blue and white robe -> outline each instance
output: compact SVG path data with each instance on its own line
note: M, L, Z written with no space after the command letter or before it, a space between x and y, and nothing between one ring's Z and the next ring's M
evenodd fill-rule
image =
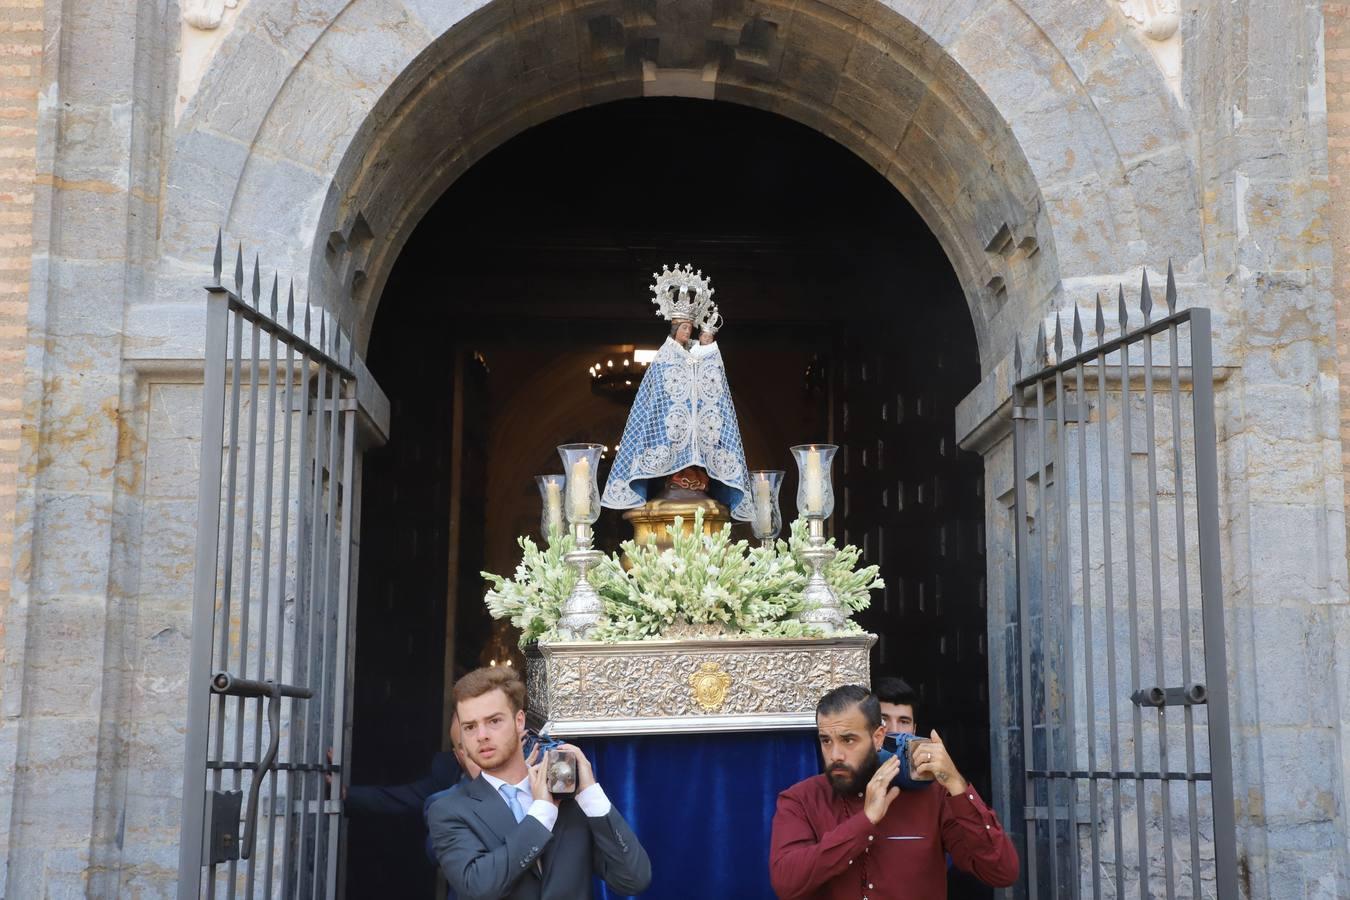
M666 477L689 466L702 466L710 477L709 494L728 507L734 520L749 521L752 515L752 502L742 442L718 344L696 345L688 351L669 336L643 377L629 415L602 497L602 506L613 509L635 509L662 490Z

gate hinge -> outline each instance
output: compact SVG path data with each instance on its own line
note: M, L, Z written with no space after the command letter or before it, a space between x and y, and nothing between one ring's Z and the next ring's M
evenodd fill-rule
M1203 684L1195 683L1187 686L1163 688L1155 686L1136 690L1130 697L1134 704L1141 707L1146 706L1160 708L1167 706L1181 706L1202 705L1207 703L1207 690Z

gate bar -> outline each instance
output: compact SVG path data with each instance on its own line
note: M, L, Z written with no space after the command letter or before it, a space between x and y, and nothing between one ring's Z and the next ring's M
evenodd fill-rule
M1157 493L1157 449L1154 408L1153 356L1153 334L1144 331L1144 396L1147 460L1146 470L1148 494L1151 565L1150 569L1153 606L1154 646L1153 650L1156 685L1167 684L1164 660L1162 590L1159 529L1160 521ZM1164 878L1168 900L1175 898L1173 847L1171 820L1170 786L1165 781L1159 786L1163 826L1163 851ZM1157 708L1157 734L1159 745L1159 771L1168 771L1168 759L1166 706ZM1152 301L1145 270L1142 281L1140 303L1146 327L1149 323Z
M257 458L257 445L252 439L257 435L261 329L255 324L250 328L249 405L247 432L250 442L246 464L242 578L240 598L240 622L238 656L240 676L247 680L249 655L249 626L251 607L253 536ZM235 759L243 760L244 736L247 727L247 700L240 695L237 702L235 728ZM260 287L259 259L255 256L251 289L253 308L257 309ZM246 896L252 897L252 886L256 864L250 852L246 865ZM237 882L232 872L226 895L232 900L236 897ZM261 736L261 700L259 700L259 714L254 727ZM236 787L242 787L242 772L236 769ZM256 791L251 785L250 797L256 812ZM252 782L257 783L260 773L255 771ZM261 672L262 659L258 665Z
M1124 507L1128 625L1130 652L1129 668L1131 687L1136 690L1140 685L1139 672L1140 647L1138 634L1137 567L1135 553L1135 524L1132 461L1132 432L1130 422L1131 391L1128 376L1122 380L1122 487ZM1140 900L1148 900L1148 847L1145 811L1145 788L1143 780L1135 778L1135 814L1139 854ZM1136 772L1143 769L1142 748L1142 715L1138 706L1134 705L1131 710L1134 764ZM1127 333L1128 312L1121 287L1118 294L1118 320L1123 336ZM1122 340L1120 347L1122 372L1128 374L1130 365L1129 340Z
M1210 768L1213 778L1212 795L1217 893L1220 898L1238 897L1235 806L1233 800L1233 777L1227 684L1228 680L1220 557L1216 424L1215 426L1210 310L1196 307L1192 312L1191 343L1196 474L1197 509L1199 530L1202 624L1205 647L1206 684L1210 699L1207 715L1210 744Z
M1073 649L1072 594L1068 540L1068 466L1065 440L1066 418L1065 402L1060 399L1066 397L1063 371L1057 371L1055 377L1056 403L1056 471L1055 475L1059 539L1056 544L1056 557L1061 615L1062 672L1066 683L1060 712L1063 717L1061 729L1067 766L1072 769L1077 764L1076 747L1075 670L1076 661ZM1078 841L1078 790L1076 780L1065 780L1061 789L1067 792L1069 853L1072 875L1068 891L1074 899L1080 896L1080 857ZM1057 358L1063 357L1063 342L1061 322L1057 314L1054 342Z
M1053 580L1049 577L1048 554L1049 534L1054 525L1050 513L1050 492L1047 486L1048 474L1048 460L1046 446L1045 381L1040 379L1036 384L1036 401L1038 453L1038 511L1037 520L1038 544L1041 567L1041 601L1039 607L1042 637L1041 657L1042 671L1042 691L1041 702L1045 734L1044 753L1047 770L1052 767L1055 743L1055 729L1051 718L1049 681L1051 676L1049 663L1050 649L1054 645L1052 639L1049 595L1053 590ZM1045 782L1047 805L1051 810L1048 821L1052 897L1058 899L1060 890L1060 872L1057 817L1052 813L1056 802L1056 781L1050 779ZM1043 325L1037 343L1038 358L1044 360L1045 336Z
M208 287L203 394L203 430L199 460L200 484L198 493L193 602L194 627L191 632L184 770L177 895L180 900L197 900L201 877L200 856L204 843L210 695L209 686L212 675L212 629L216 591L216 559L218 554L224 424L225 346L229 304L226 290L219 284L220 250L218 243L216 258L216 285Z
M271 549L277 403L277 337L275 332L268 332L268 398L265 471L264 475L262 557L260 569L262 574L261 593L261 620L259 642L259 674L265 674L270 622L271 580L272 562ZM269 711L270 742L273 749L273 772L269 785L273 790L279 777L275 770L276 754L279 747L279 713L274 725ZM263 701L260 697L258 701L253 756L258 760L262 752L262 717ZM278 316L277 300L278 277L275 273L270 295L268 318L275 321ZM271 883L271 833L269 828L267 852L263 877L265 885ZM254 897L253 871L245 891L250 898ZM280 615L284 606L278 600L278 631L283 630ZM277 679L284 677L278 662ZM251 860L257 856L255 852L250 854Z
M354 470L356 413L354 409L343 407L343 452L340 536L337 595L338 611L335 623L335 670L333 686L332 744L335 764L341 771L345 762L346 737L344 730L347 689L348 634L350 607L354 495ZM341 814L343 776L334 780L339 807L338 814L332 818L329 841L330 875L328 881L328 900L337 900L337 872L340 837L344 821Z
M1016 571L1017 625L1021 673L1023 769L1034 766L1034 747L1031 708L1033 700L1031 693L1029 619L1026 609L1031 593L1026 574L1027 567L1018 563ZM1018 432L1025 432L1025 421L1013 420L1014 435L1013 450L1015 511L1014 542L1016 558L1022 561L1029 541L1026 522L1027 512L1027 496L1024 472L1025 461L1022 457L1022 441L1018 439ZM1031 899L1038 897L1037 861L1037 822L1032 815L1024 815L1024 851ZM1024 807L1034 806L1036 801L1036 787L1034 778L1028 772L1024 777ZM1020 374L1021 366L1020 342L1014 341L1014 370Z
M341 420L339 414L341 379L336 373L331 373L330 408L327 417L327 462L329 471L323 556L323 580L319 677L322 690L319 698L320 712L317 722L316 752L324 754L333 746L328 734L327 723L333 712L328 702L330 681L329 635L337 629L330 619L335 561L332 557L337 534L337 502L341 487L339 480L340 452L338 436ZM331 866L335 861L329 853L331 842L328 838L334 824L330 815L318 814L315 823L315 858L323 860L323 868L329 875L323 879L327 889L334 887ZM317 797L328 800L327 786L320 777ZM319 898L319 883L315 881L313 897ZM321 344L327 347L322 338L324 327L321 323Z
M1089 556L1090 547L1086 436L1087 432L1087 418L1085 416L1077 430L1080 543L1080 562L1083 599L1083 625L1085 664L1085 697L1089 727L1087 734L1087 757L1088 771L1096 771L1096 718L1094 671L1094 637L1092 629L1092 598ZM1100 859L1100 838L1097 825L1100 819L1099 798L1096 784L1089 782L1090 836L1092 859L1092 880L1094 900L1101 900L1101 871L1095 861ZM1084 366L1082 355L1083 331L1079 311L1075 305L1073 337L1077 362L1074 368L1076 399L1080 407L1087 408Z
M1191 641L1186 544L1183 461L1181 446L1181 430L1179 373L1180 369L1178 325L1173 323L1168 326L1169 360L1169 386L1172 406L1174 491L1177 544L1179 631L1181 635L1181 667L1183 684L1191 684ZM1190 779L1195 773L1195 742L1193 710L1187 704L1182 710L1185 736L1188 816L1191 823L1190 834L1191 881L1193 897L1201 897L1199 829L1199 812L1196 783ZM1172 265L1169 260L1166 291L1166 302L1170 313L1174 313L1177 295Z
M285 626L284 589L289 560L288 530L289 526L293 408L293 390L295 379L293 343L286 340L285 384L283 395L284 417L282 447L280 522L278 539L280 588L283 596L278 597L277 628L275 639L276 668L279 674L284 673ZM278 789L278 777L274 776L270 784L270 797L266 862L267 877L264 886L264 898L271 900L274 880L276 814ZM288 287L286 315L286 330L294 333L294 290L293 283ZM284 879L289 859L288 848L283 847L282 870ZM277 360L274 341L271 363L275 370ZM287 773L288 793L293 785L293 774ZM283 832L283 842L286 838L287 832ZM273 318L277 319L274 306Z
M1120 771L1118 720L1115 608L1110 505L1109 431L1106 378L1106 365L1109 351L1104 349L1105 323L1100 294L1096 298L1095 328L1099 346L1095 354L1098 378L1099 438L1099 459L1101 471L1103 552L1105 576L1103 580L1107 638L1106 642L1107 658L1108 710L1110 721L1110 748L1111 770ZM1124 897L1124 882L1123 867L1118 862L1124 858L1123 841L1122 791L1120 780L1112 780L1114 830L1113 835L1115 858L1118 863L1115 867L1115 898ZM1123 367L1122 387L1128 387L1128 369ZM1124 439L1128 445L1128 434L1124 434Z
M230 350L233 362L229 395L229 436L225 518L226 525L222 568L219 637L219 668L228 668L230 622L234 588L233 569L235 526L235 508L238 480L238 445L242 358L242 317L234 316L231 320L230 335ZM227 699L222 695L217 695L217 712L214 747L214 754L217 759L223 758L227 711ZM242 249L236 261L236 292L242 291ZM207 884L207 900L215 897L216 886L213 869ZM213 774L213 788L219 791L221 784L221 772L217 769ZM237 869L235 859L228 863L229 879L232 884ZM232 787L238 791L242 782L241 776L236 770Z
M297 482L295 627L293 631L293 677L308 677L302 637L307 633L300 623L307 618L308 605L310 544L312 540L312 525L307 518L313 484L312 472L307 465L309 455L311 402L309 389L312 345L308 341L311 331L310 306L307 298L303 320L304 343L299 344L299 434L297 444ZM288 898L295 896L303 865L303 817L287 812L283 868L283 895ZM290 742L291 762L307 762L303 754L303 729L297 729L298 717L292 709ZM288 773L287 798L291 802L299 795L303 798L306 785L305 776L293 770Z

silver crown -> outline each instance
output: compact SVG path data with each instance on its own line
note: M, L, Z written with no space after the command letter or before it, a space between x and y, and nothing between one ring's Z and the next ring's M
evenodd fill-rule
M724 323L724 321L716 304L710 302L703 315L696 324L700 331L712 334L716 334Z
M710 278L703 276L701 270L695 271L691 264L682 266L677 263L673 268L663 265L661 273L652 273L655 280L650 289L655 296L652 301L657 307L657 314L668 320L683 319L693 322L703 318L710 304L713 290L710 286Z

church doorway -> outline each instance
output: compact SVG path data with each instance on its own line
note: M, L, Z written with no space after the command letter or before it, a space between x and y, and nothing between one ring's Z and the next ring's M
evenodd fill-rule
M936 238L905 199L865 161L805 126L766 112L723 103L668 98L618 101L560 116L503 144L461 177L427 213L404 249L384 289L368 348L367 363L392 402L391 440L364 458L351 783L405 783L421 775L445 742L449 686L456 674L481 664L521 664L511 631L485 615L479 571L509 572L517 561L516 535L538 533L538 499L532 476L560 470L555 445L573 441L617 442L636 380L609 376L614 367L638 370L633 351L658 347L667 326L652 312L647 285L662 263L691 263L711 276L727 324L719 335L750 467L790 470L783 492L785 517L795 508L790 444L823 439L840 444L834 533L881 567L887 586L860 621L880 638L872 653L872 672L902 675L920 692L919 727L938 727L968 778L991 797L982 459L955 446L954 409L981 376L975 334L960 285ZM352 817L347 847L347 895L434 896L434 870L423 861L419 827ZM611 549L630 534L619 514L607 511L597 527L599 543Z

